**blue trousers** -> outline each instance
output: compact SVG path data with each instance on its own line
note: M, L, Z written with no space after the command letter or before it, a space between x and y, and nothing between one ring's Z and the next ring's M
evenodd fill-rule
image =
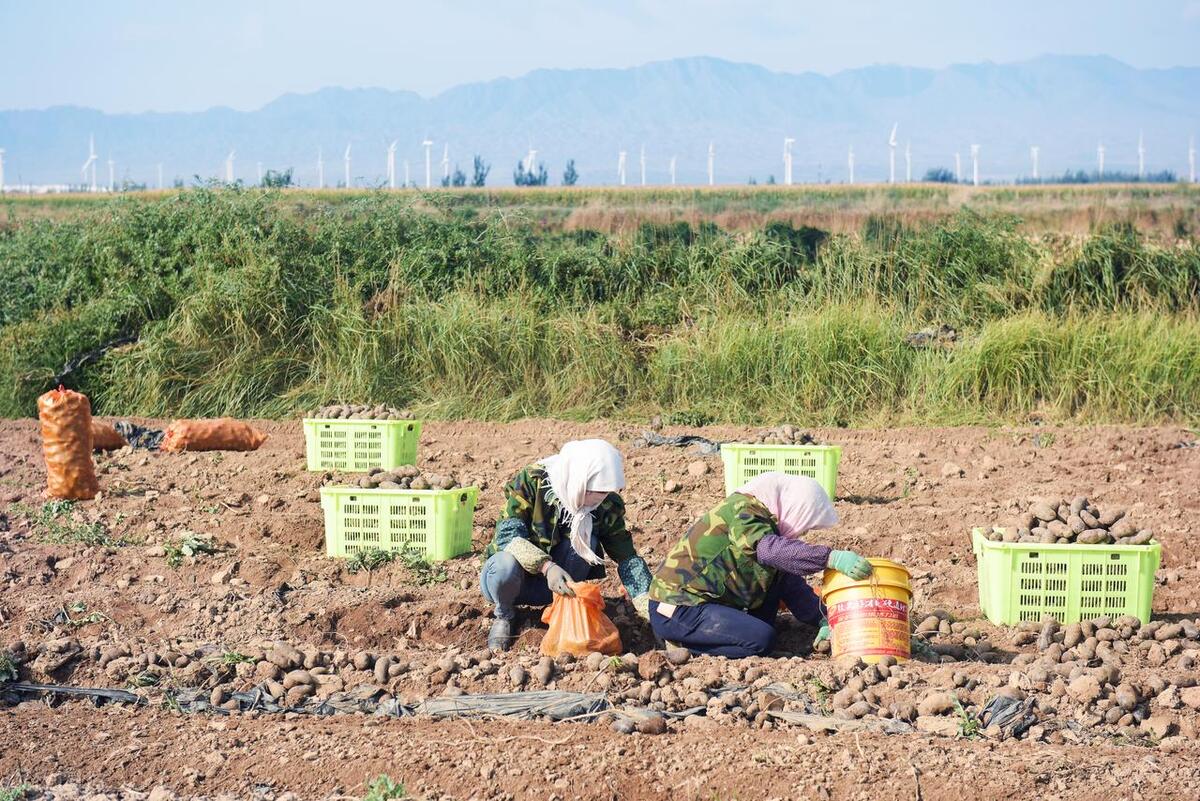
M669 618L658 612L658 602L652 600L649 605L651 627L658 637L681 645L694 653L739 658L770 654L776 634L774 622L778 612L783 581L777 580L761 606L752 611L745 611L715 603L705 603L694 606L677 606Z
M512 620L515 616L517 605L535 606L539 607L548 605L553 598L545 576L528 574L512 555L500 550L485 561L480 576L481 591L485 599L494 606L496 618ZM564 539L552 548L550 554L552 560L566 571L574 582L604 577L603 567L591 565L579 556L571 546L569 540ZM596 539L593 535L592 549L597 549Z

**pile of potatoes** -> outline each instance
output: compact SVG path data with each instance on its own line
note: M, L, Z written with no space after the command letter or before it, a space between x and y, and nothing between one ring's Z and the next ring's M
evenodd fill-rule
M381 404L373 406L364 404L332 404L319 409L313 416L318 419L386 420L411 420L416 418L412 412L405 410L398 410Z
M1141 528L1127 517L1125 508L1118 507L1101 511L1084 496L1079 496L1070 501L1063 500L1058 503L1033 502L1013 527L995 527L987 537L993 541L1048 544L1057 543L1143 545L1151 542L1153 534L1149 528Z
M799 430L794 426L787 423L778 427L761 430L751 442L759 444L808 445L820 444L809 434Z
M398 489L427 490L431 489L448 490L462 488L456 476L448 474L423 473L419 468L413 465L406 465L390 470L374 468L358 480L357 485L363 488Z

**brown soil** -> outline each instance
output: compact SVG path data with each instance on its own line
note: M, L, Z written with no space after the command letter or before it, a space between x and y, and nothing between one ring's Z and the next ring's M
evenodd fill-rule
M355 575L323 556L323 525L317 490L328 476L305 472L299 423L262 423L271 437L257 453L183 454L124 452L97 458L103 496L72 511L74 525L96 521L130 545L110 547L46 543L47 528L26 519L43 501L45 475L34 421L0 421L0 642L23 642L34 678L95 687L118 685L92 657L113 643L162 654L198 644L220 651L247 651L274 640L328 652L394 653L413 665L391 688L406 701L427 697L455 684L465 692L502 690L509 663L535 661L541 628L532 626L493 674L465 670L449 683L433 667L447 656L483 658L488 611L477 591L478 553L491 535L506 478L570 438L599 435L619 444L627 458L629 524L639 548L653 567L696 516L722 496L721 460L671 448L632 448L638 429L618 424L534 420L505 424L426 423L418 462L424 470L456 473L483 488L475 518L474 553L446 563L448 581L424 586L399 562ZM184 796L295 792L301 799L363 794L363 780L384 772L405 783L414 795L462 798L918 798L1001 797L1092 798L1098 791L1150 798L1196 797L1200 790L1195 714L1172 712L1182 735L1149 752L1107 735L1080 745L914 735L814 735L801 728L755 728L745 719L696 730L676 722L665 736L622 735L600 725L464 721L186 715L155 708L100 708L71 701L53 710L31 702L0 711L0 790L19 773L34 783L72 781L99 791L164 786ZM969 528L1010 521L1033 499L1086 495L1101 507L1126 506L1164 545L1154 616L1175 620L1199 618L1200 553L1193 516L1200 510L1200 449L1177 446L1194 438L1179 428L1027 428L812 430L819 441L844 445L836 504L843 523L822 536L831 545L896 559L914 572L915 618L939 608L985 634L999 649L1001 664L955 663L984 690L1009 680L1015 633L980 622ZM807 676L837 673L827 656L747 660L740 665L801 686ZM642 654L654 644L629 612L612 569L604 591L629 649ZM214 538L223 549L170 567L164 550L190 532ZM82 655L45 676L35 674L40 644L77 640ZM1129 663L1125 677L1189 686L1184 661L1155 667ZM593 676L569 666L554 684L562 689L595 689ZM944 667L912 664L912 687L937 687ZM780 643L804 653L810 633L792 623ZM714 426L700 432L714 439L745 439L750 429ZM696 659L682 671L730 671L721 660ZM685 469L698 460L713 468L699 479ZM683 485L675 494L662 492L667 479ZM77 624L53 619L63 609Z

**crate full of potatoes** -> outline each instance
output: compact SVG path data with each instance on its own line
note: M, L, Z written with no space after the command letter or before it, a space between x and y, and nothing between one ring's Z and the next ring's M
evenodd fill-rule
M311 471L333 470L345 472L365 472L374 468L389 469L415 463L421 423L413 418L412 413L380 405L335 404L323 408L303 420L306 445L307 469Z
M408 465L386 471L377 469L360 479L352 486L327 486L320 490L325 522L326 553L332 557L351 557L361 552L377 549L387 551L413 550L431 561L446 560L470 551L474 511L478 495L477 487L462 487L454 476L424 473L414 466Z
M1100 509L1083 497L1057 503L1035 502L1009 526L973 529L972 544L976 558L981 610L993 624L1010 625L1052 617L1065 624L1105 616L1133 615L1144 623L1149 621L1155 580L1162 549L1150 530L1139 526L1121 508Z
M794 426L787 424L759 432L751 443L725 443L721 445L721 456L724 468L725 492L730 494L759 474L774 471L811 477L818 481L833 500L842 450L840 446L817 444L811 437Z

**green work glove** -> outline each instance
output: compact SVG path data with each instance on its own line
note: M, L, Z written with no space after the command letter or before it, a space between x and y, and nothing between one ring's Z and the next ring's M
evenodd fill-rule
M574 597L575 593L570 585L571 580L569 575L562 567L551 561L546 563L544 570L544 574L546 578L549 589L554 593L570 597Z
M831 635L831 630L828 618L824 617L821 619L818 632L814 639L813 643L814 647L824 641L829 639Z
M855 580L865 579L872 571L872 567L869 561L865 558L852 551L840 550L832 550L827 561L827 566L836 570Z

